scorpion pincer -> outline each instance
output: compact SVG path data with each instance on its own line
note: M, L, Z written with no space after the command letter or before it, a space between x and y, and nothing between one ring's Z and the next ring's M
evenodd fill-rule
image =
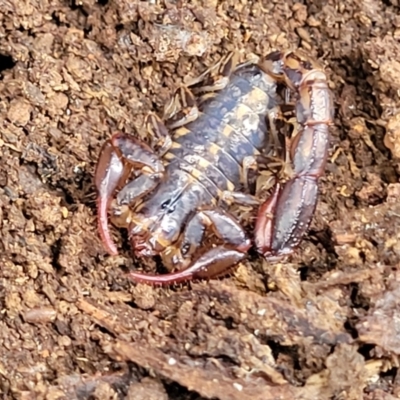
M98 192L98 207L99 229L104 245L111 255L117 254L117 249L110 235L108 224L109 212L115 225L127 228L135 256L159 256L168 268L178 270L166 274L154 275L131 271L128 276L137 283L170 284L196 278L208 278L220 275L245 258L251 245L251 240L236 218L228 212L223 200L228 196L234 203L259 206L254 235L255 248L268 260L276 259L291 253L298 245L309 226L315 210L318 193L318 181L324 171L329 149L329 127L333 118L333 104L325 73L321 65L300 50L285 53L275 52L258 62L236 66L232 58L218 67L221 78L214 87L204 86L202 102L198 110L193 96L189 91L182 90L183 105L190 111L178 119L179 111L174 100L166 107L169 121L166 125L151 113L147 123L157 143L151 147L129 135L117 132L103 145L96 171L96 185ZM258 164L261 157L273 153L274 119L283 102L277 91L279 83L285 86L297 97L294 106L297 130L288 140L286 161L291 167L291 173L285 181L277 180L271 193L260 207L256 197L242 188L249 188L249 170ZM216 244L211 246L206 233L214 235Z

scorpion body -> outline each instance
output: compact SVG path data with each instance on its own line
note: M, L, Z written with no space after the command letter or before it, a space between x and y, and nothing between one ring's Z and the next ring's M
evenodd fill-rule
M200 114L191 122L177 128L172 133L170 142L159 158L149 147L129 136L117 132L103 147L96 173L96 180L99 196L99 222L101 236L109 252L115 255L117 251L108 231L107 213L110 208L119 225L127 228L136 256L161 255L164 264L171 268L181 267L179 271L161 275L151 275L130 271L130 278L138 282L167 284L190 279L216 276L243 259L252 244L246 232L222 205L227 192L236 201L254 205L258 204L254 197L242 190L248 186L246 166L249 160L254 164L258 158L269 154L273 136L270 122L282 102L276 91L278 83L285 84L298 95L295 107L296 117L299 128L297 133L290 141L289 161L293 171L285 183L277 183L270 196L259 208L255 231L255 246L268 260L290 254L299 243L311 221L317 200L318 180L324 171L329 143L328 127L332 118L332 101L325 74L320 66L301 52L291 52L286 54L272 53L261 63L241 66L230 73L226 86L202 102ZM203 246L205 233L210 230L219 238L220 244L213 246ZM126 183L128 175L134 170L136 178ZM116 200L111 201L117 191Z

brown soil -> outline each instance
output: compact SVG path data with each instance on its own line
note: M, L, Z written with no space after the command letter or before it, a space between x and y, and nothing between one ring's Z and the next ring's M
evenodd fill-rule
M237 0L153 1L111 0L7 0L0 2L0 112L1 116L0 157L1 161L0 188L1 263L0 276L0 392L5 399L264 399L394 399L400 396L399 358L400 354L400 112L400 13L398 0L260 1ZM335 98L335 123L332 129L332 146L325 177L321 181L321 195L311 230L294 256L284 263L271 265L254 256L226 278L165 289L133 284L125 279L121 267L138 268L126 244L120 257L107 257L97 235L93 173L101 145L116 129L144 136L143 119L149 110L158 112L186 75L195 76L233 49L243 50L243 56L302 47L324 63Z

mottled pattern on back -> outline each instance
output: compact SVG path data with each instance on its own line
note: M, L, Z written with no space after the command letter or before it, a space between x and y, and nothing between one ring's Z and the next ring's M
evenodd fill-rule
M195 121L177 129L172 135L174 144L164 158L170 161L169 169L175 167L188 172L198 180L212 196L217 197L221 190L236 190L240 189L242 163L245 157L266 152L269 144L268 131L266 120L268 113L277 105L276 94L276 82L269 76L261 71L258 66L253 65L240 68L233 73L226 88L216 93L214 97L205 101L200 107L201 113Z

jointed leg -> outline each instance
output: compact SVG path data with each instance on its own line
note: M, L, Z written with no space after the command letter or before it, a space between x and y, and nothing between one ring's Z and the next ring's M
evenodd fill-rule
M145 122L148 133L151 138L153 138L152 143L153 141L152 147L155 153L157 153L160 158L168 151L171 146L172 142L171 137L167 128L164 123L157 115L153 113L149 113L145 118Z
M195 93L200 93L218 91L222 89L227 85L229 77L238 65L239 56L239 52L231 52L224 57L216 64L211 67L202 73L202 74L188 82L186 82L186 87L191 87L199 84L200 83L204 83L204 85L194 88L193 91Z
M246 193L238 192L224 191L222 196L220 200L222 202L229 206L236 204L244 206L248 206L251 207L260 205L260 200L256 197L250 194Z
M237 65L238 57L238 53L230 53L219 62L196 78L186 82L184 86L179 87L169 102L165 106L163 114L163 120L165 120L168 128L173 129L183 126L197 119L199 114L198 105L208 97L212 97L214 93L225 88L229 80L230 75ZM207 93L197 103L194 93ZM201 86L198 84L205 83Z
M267 125L269 129L271 136L271 145L273 156L280 157L284 156L285 148L285 140L280 133L279 124L283 122L284 118L281 108L281 106L277 106L271 110L267 113Z
M166 105L164 109L163 116L163 120L167 121L167 125L169 129L174 129L187 124L198 118L199 112L194 95L187 87L180 87L172 97L170 101Z

